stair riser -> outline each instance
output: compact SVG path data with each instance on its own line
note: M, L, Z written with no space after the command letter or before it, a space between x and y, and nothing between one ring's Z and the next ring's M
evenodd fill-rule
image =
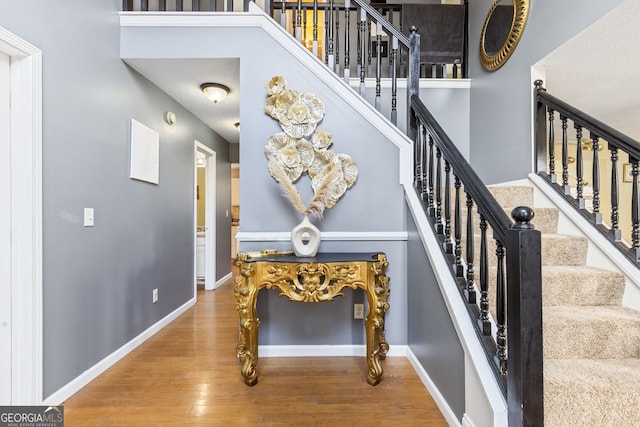
M563 273L559 274L543 270L543 306L569 306L573 305L586 306L621 305L625 285L624 276L606 272Z

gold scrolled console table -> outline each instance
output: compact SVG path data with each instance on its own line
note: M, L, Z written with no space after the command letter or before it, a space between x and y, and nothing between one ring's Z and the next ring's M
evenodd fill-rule
M237 355L242 364L241 371L247 385L251 386L256 384L258 380L256 368L258 361L258 330L260 322L256 312L256 307L258 291L263 288L280 290L280 296L287 296L291 301L304 302L318 302L331 301L337 296L343 296L342 292L343 288L362 289L366 292L369 310L365 319L366 337L366 358L368 366L367 382L371 385L379 384L383 371L380 360L385 358L389 347L385 339L384 320L388 305L389 290L386 272L388 262L385 253L320 253L312 258L297 257L291 253L268 250L259 253L239 253L235 264L239 267L239 274L235 279L236 309L239 313L239 325L240 333Z

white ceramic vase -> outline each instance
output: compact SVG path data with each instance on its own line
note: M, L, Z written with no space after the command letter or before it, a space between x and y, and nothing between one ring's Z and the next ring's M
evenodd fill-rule
M320 243L320 230L309 221L308 215L305 215L301 223L294 227L291 233L291 239L295 255L301 257L313 257L317 254Z

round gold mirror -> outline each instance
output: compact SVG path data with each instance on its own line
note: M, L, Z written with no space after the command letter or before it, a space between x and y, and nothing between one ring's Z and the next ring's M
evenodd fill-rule
M523 33L528 15L529 5L529 0L493 0L482 29L480 41L480 56L481 62L484 68L490 71L498 70L509 58L515 49Z

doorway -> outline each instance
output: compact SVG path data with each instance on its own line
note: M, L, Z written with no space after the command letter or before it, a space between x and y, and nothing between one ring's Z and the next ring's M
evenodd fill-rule
M197 291L198 282L203 283L205 290L215 290L216 278L216 184L216 152L202 143L195 141L194 152L194 228L195 233L194 266L194 292ZM202 177L199 184L198 177L199 173ZM199 219L199 211L201 216Z
M39 49L6 30L0 26L0 306L0 405L42 403L42 340L42 90L42 53Z

